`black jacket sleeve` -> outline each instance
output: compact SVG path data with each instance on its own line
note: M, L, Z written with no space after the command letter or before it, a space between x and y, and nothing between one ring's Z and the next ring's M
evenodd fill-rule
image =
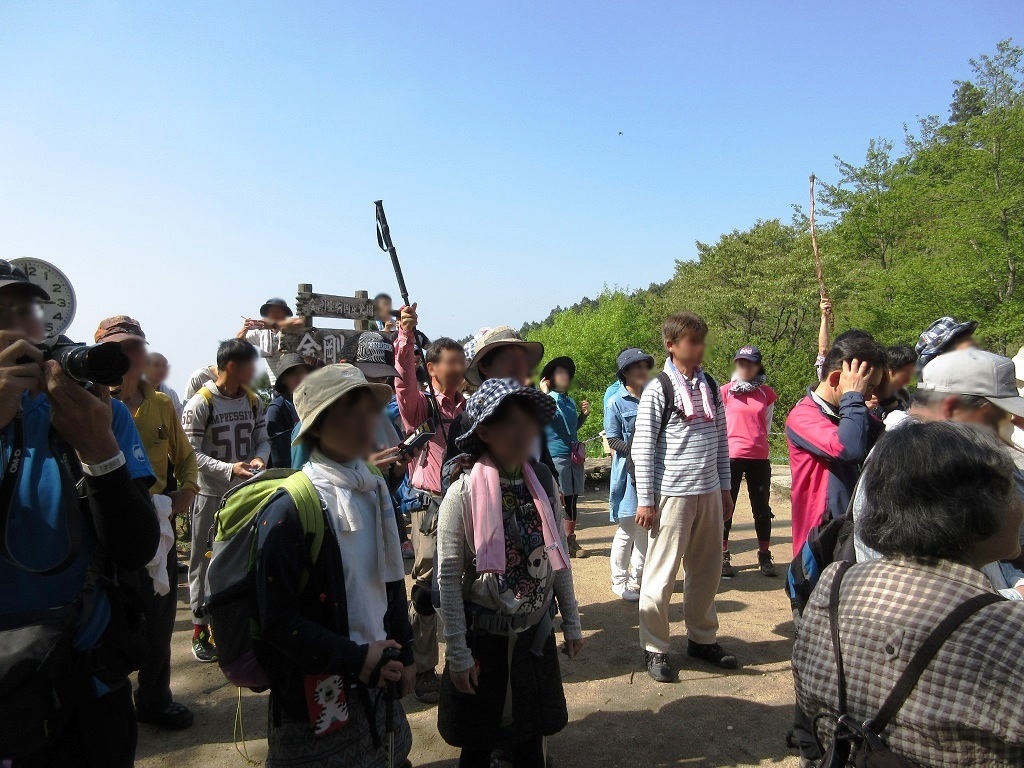
M144 568L152 559L157 549L160 534L159 523L148 492L138 483L133 481L127 468L123 466L114 471L97 477L86 476L85 480L90 512L98 540L115 564L127 570Z
M279 493L268 505L262 514L257 545L256 577L257 602L263 641L283 653L290 663L306 674L342 674L353 680L357 679L368 652L368 646L357 644L306 615L302 609L299 583L302 572L309 558L308 543L294 504L285 493Z
M389 638L394 640L402 645L401 661L406 667L414 664L413 646L413 632L409 616L408 599L404 580L387 583L388 608L385 617L385 627Z
M285 408L281 407L277 402L271 402L267 411L267 428L271 449L271 455L270 466L274 468L291 468L291 435L294 425Z

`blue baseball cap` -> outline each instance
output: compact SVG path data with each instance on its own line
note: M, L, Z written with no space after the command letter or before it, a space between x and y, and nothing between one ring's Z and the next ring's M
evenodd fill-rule
M655 364L654 358L650 355L637 348L630 348L621 352L617 358L617 376L621 377L624 371L633 365L642 362L647 364L648 368L653 368Z
M745 360L757 364L762 364L762 353L756 346L748 345L739 349L734 357L734 360Z

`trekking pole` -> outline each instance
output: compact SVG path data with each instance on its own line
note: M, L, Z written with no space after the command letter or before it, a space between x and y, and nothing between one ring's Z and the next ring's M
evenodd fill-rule
M395 768L395 702L402 697L398 682L388 682L384 692L386 706L385 719L385 733L387 741L387 753L386 768ZM395 661L399 661L401 655L399 649L393 648L386 648L382 655L382 663L386 664Z
M815 186L816 178L813 173L809 176L810 190L810 207L809 224L813 253L816 269L816 274L819 286L820 299L824 301L829 299L827 287L824 281L822 263L818 247L815 224ZM830 331L834 330L834 310L829 316L828 320Z
M407 289L396 249L393 243L383 206L383 200L375 200L377 230L377 236L379 247L390 255L401 295L405 306L411 306Z

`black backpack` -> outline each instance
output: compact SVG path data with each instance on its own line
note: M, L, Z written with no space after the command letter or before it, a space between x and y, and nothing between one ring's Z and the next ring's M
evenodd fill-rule
M672 377L668 372L662 371L652 381L660 382L665 400L665 404L659 433L659 437L666 429L673 414L678 412L675 403L675 391ZM721 409L722 405L719 383L706 372L704 376L711 392L716 411Z
M850 510L810 529L805 543L788 568L785 590L791 601L791 607L801 615L823 571L834 562L843 562L852 563L856 561L853 518Z
M840 642L839 609L842 579L852 563L843 561L838 567L831 586L829 612L832 645L836 663L838 683L838 717L827 712L814 718L816 738L818 721L827 718L837 721L833 738L827 750L821 744L823 756L818 768L912 768L912 763L888 749L882 738L882 734L915 688L922 674L950 636L964 621L986 606L1003 601L1002 597L994 593L984 593L961 603L938 624L911 659L876 715L865 723L859 723L848 714L846 680Z

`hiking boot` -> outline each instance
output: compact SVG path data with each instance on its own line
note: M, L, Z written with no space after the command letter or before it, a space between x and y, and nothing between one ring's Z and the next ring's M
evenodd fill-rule
M401 543L402 556L404 560L415 560L415 552L411 541L407 540Z
M425 672L421 672L417 673L415 683L415 696L421 703L430 704L435 704L439 702L440 696L440 687L438 678L435 670L432 669Z
M768 550L758 552L758 561L760 570L763 576L768 577L777 577L777 570L770 551Z
M578 543L576 535L574 534L567 537L569 556L572 558L587 558L591 554Z
M698 644L691 640L688 640L687 654L692 658L702 660L724 669L736 669L738 666L738 661L735 656L725 651L718 643L708 644Z
M137 706L137 719L139 723L149 724L168 731L175 731L187 729L193 725L194 719L193 713L185 706L176 702L172 702L160 712L153 712Z
M198 636L193 638L192 647L193 655L198 662L205 663L216 662L218 659L217 649L213 642L208 628L200 632Z
M723 554L722 565L722 578L730 579L735 577L737 573L731 562L731 554L726 550Z
M674 678L672 670L669 663L667 654L647 651L645 651L645 662L648 673L656 682L665 683L670 683L674 682Z

